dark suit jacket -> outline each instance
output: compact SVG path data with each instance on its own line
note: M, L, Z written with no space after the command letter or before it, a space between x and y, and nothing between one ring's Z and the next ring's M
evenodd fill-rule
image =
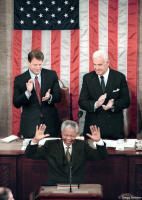
M51 93L53 97L51 102L49 105L48 101L44 102L40 105L37 98L36 93L34 88L33 88L31 97L28 100L25 94L26 88L26 82L31 78L30 75L29 70L28 70L24 73L16 77L14 83L14 87L13 104L18 108L22 107L21 121L20 124L20 134L24 136L26 138L30 138L34 136L36 128L36 125L38 125L41 123L45 123L47 127L45 133L50 133L52 137L53 136L57 136L58 135L58 131L60 128L60 122L57 111L56 107L53 105L58 102L59 102L61 98L61 94L60 89L58 82L58 78L55 71L45 69L41 69L41 96L43 97L48 90L49 89L51 89Z
M67 162L65 154L62 140L49 140L51 141L46 141L46 142L43 146L38 148L38 145L28 145L26 149L25 153L28 158L37 159L44 159L47 161L48 165L48 172L49 170L48 177L48 181L52 182L53 183L69 183L69 163ZM71 161L72 171L72 183L83 183L84 181L84 172L85 164L86 160L98 160L107 158L107 153L105 145L103 146L97 146L97 150L92 148L88 145L87 141L75 140L72 147L72 157Z
M110 73L109 74L105 92L107 93L107 97L105 102L103 103L106 104L110 99L114 99L114 110L109 109L111 110L106 111L101 107L95 110L95 113L94 110L94 104L103 93L101 87L98 76L94 71L84 75L83 79L83 83L79 99L79 102L80 108L86 111L85 123L84 128L84 134L86 137L86 133L90 132L89 126L92 125L96 125L100 127L101 132L101 136L102 138L115 139L124 138L123 125L124 127L123 120L123 109L127 108L128 107L130 103L130 99L129 94L127 83L124 75L121 73L117 71L110 69Z

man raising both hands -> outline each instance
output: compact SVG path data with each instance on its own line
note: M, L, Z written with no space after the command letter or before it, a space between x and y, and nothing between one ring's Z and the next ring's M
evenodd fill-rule
M92 140L94 148L90 147L87 141L77 140L76 137L78 134L78 129L79 131L78 125L75 121L67 120L62 123L61 129L61 133L62 139L50 140L46 141L44 145L38 148L38 142L42 139L49 136L49 134L44 135L44 132L47 126L43 125L37 126L35 136L26 149L25 153L28 158L37 159L45 159L48 163L48 181L53 184L60 183L70 183L70 165L72 169L72 183L76 183L78 184L84 182L84 176L85 162L88 160L99 160L107 158L107 154L106 147L104 143L100 137L100 129L95 126L90 126L91 134L87 134L90 139Z

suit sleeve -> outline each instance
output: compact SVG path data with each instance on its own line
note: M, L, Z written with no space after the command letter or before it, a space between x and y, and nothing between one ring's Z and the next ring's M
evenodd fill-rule
M45 146L47 145L44 145L40 147L37 145L30 145L31 142L30 142L25 151L25 154L27 158L34 159L45 159L45 154L46 156L45 151L46 147Z
M83 78L83 82L80 94L79 100L79 104L80 108L88 112L94 112L94 105L97 100L97 99L92 98L92 99L90 98L88 84L86 74Z
M102 145L104 146L96 145L96 149L91 147L88 143L87 141L85 145L86 156L87 160L103 160L108 158L107 150L106 148L106 144Z
M26 87L24 84L22 87L21 83L22 85L22 81L18 78L20 77L16 77L14 81L14 90L13 99L13 103L16 108L19 108L24 105L29 103L29 101L26 96L25 94L26 88ZM25 91L24 89L25 87Z
M115 101L114 99L114 112L117 112L129 107L130 103L130 99L129 92L125 76L122 74L121 79L120 88L120 92L119 99L118 97Z
M53 77L52 75L53 80L53 84L51 90L52 99L50 103L50 104L54 104L60 102L61 98L61 90L59 84L57 75L55 71L53 71Z

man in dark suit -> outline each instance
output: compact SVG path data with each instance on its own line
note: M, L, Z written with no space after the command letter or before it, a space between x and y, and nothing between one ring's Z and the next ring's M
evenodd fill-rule
M44 145L38 148L38 142L42 139L48 136L48 134L44 135L45 125L40 125L40 128L37 127L35 136L31 142L26 148L25 153L28 158L37 159L45 159L48 163L48 181L51 183L70 183L70 170L71 168L72 183L84 183L84 172L85 164L86 160L98 160L107 158L107 154L106 147L104 143L100 137L100 129L95 126L90 126L91 134L87 134L92 141L94 146L90 147L87 141L75 139L78 133L78 125L75 121L67 120L62 123L61 130L62 139L56 140L50 140L46 141ZM96 149L95 147L96 144Z
M16 108L22 108L21 120L20 125L20 134L25 138L32 138L35 133L35 128L37 124L45 123L47 127L45 133L49 132L52 137L58 136L60 127L60 121L58 115L57 110L54 104L60 101L61 97L60 86L59 88L58 78L56 72L52 70L42 69L42 65L44 57L43 53L38 50L32 50L28 55L28 63L29 69L25 72L15 78L14 84L14 88L13 103Z
M113 70L109 67L109 63L108 58L106 53L100 50L99 51L94 52L92 58L94 67L94 71L90 72L85 75L84 74L82 87L79 99L80 108L86 111L84 130L84 136L86 137L86 132L89 132L89 126L93 124L99 126L101 131L101 137L105 139L117 139L124 138L124 134L123 109L127 108L130 104L130 100L128 88L126 80L124 75L120 72Z

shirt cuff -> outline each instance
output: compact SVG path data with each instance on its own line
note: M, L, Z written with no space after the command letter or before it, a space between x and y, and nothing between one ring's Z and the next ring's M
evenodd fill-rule
M31 92L30 94L26 91L25 90L25 94L28 100L29 100L29 99L31 95Z
M37 145L37 143L34 143L32 140L30 144L31 145Z
M101 141L95 142L94 140L93 145L96 146L97 145L104 146L104 143L102 139L99 140Z
M52 97L53 98L52 94L50 94L50 100L49 98L48 103L49 105L52 101Z
M94 113L98 107L97 108L96 103L95 101L94 108Z

